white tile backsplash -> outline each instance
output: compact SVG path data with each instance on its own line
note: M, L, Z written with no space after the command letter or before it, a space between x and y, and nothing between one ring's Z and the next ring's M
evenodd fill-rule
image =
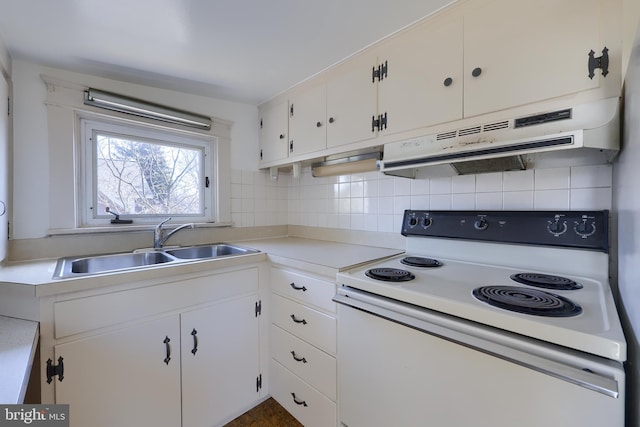
M535 190L542 190L565 189L570 188L570 168L561 168L539 169L534 171L534 180Z
M433 178L411 179L388 176L377 172L321 178L313 178L308 167L303 168L299 177L294 179L290 173L279 173L277 181L271 181L268 171L231 171L231 217L236 226L243 227L293 224L306 226L389 232L399 232L404 209L460 210L590 210L611 209L612 168L609 164L566 168L558 168Z

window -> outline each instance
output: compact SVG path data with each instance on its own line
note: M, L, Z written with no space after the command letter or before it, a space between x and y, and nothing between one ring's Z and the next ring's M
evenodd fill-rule
M122 219L131 219L136 223L155 223L162 218L171 217L178 222L212 222L212 203L215 187L212 183L212 170L215 139L124 124L86 119L81 119L82 163L83 178L81 185L84 198L81 215L85 225L94 225L108 224L114 217L109 211L119 214Z

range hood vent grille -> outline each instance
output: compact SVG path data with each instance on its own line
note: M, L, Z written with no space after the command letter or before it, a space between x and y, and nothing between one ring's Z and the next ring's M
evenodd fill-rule
M477 134L481 132L481 126L475 126L473 127L460 130L459 131L459 136L465 136L475 134Z
M483 131L487 132L488 131L493 131L503 129L505 129L509 127L509 121L500 121L502 122L498 122L484 125L483 127Z
M448 132L437 134L436 139L437 140L442 140L451 139L457 137L457 131L451 131L449 132Z

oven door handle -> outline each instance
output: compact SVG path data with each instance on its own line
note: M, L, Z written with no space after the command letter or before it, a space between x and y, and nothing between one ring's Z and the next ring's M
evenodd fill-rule
M500 335L490 331L485 327L477 327L470 322L434 312L352 289L339 287L338 293L334 296L333 301L418 330L423 332L489 355L611 397L619 398L619 385L616 379L599 374L586 368L578 367L547 358L500 343ZM478 333L471 334L464 331L473 331ZM487 338L481 338L484 334ZM492 340L487 339L490 335Z

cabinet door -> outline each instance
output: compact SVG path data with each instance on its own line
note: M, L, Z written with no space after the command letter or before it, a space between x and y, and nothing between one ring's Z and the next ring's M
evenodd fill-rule
M593 80L588 77L588 53L593 49L598 55L605 46L600 43L600 0L542 0L531 2L507 0L486 1L466 14L464 24L464 115L467 117L596 88L601 84L601 72L597 69Z
M182 396L183 414L183 427L208 426L217 426L251 407L259 397L256 383L259 373L259 319L255 314L256 294L220 303L213 306L181 314L183 392Z
M276 161L286 159L288 155L288 101L272 104L267 104L260 108L260 129L259 133L260 153L260 163L267 163Z
M292 95L289 107L289 156L296 156L322 150L326 148L326 86L321 84Z
M64 365L64 377L62 382L55 378L56 403L70 404L70 423L71 427L156 426L176 427L180 425L181 416L179 322L177 316L172 316L92 337L55 346L55 358L62 357ZM171 340L165 343L166 337Z
M387 128L382 130L382 134L393 134L462 118L462 100L463 92L462 69L462 48L463 38L462 17L446 17L437 21L430 21L392 39L381 46L379 56L381 62L387 65L387 74L379 84L379 106L380 114L387 114Z
M372 69L377 66L377 56L373 53L366 53L354 58L332 70L327 85L327 148L373 139L377 136L377 129L372 130L372 117L377 115L377 78L375 83L372 78Z
M8 186L9 174L9 119L8 114L5 114L4 107L6 106L5 102L8 98L8 84L4 78L0 73L0 107L0 136L0 261L4 260L7 254L8 238L8 218L9 214L8 209L8 200L9 190Z

